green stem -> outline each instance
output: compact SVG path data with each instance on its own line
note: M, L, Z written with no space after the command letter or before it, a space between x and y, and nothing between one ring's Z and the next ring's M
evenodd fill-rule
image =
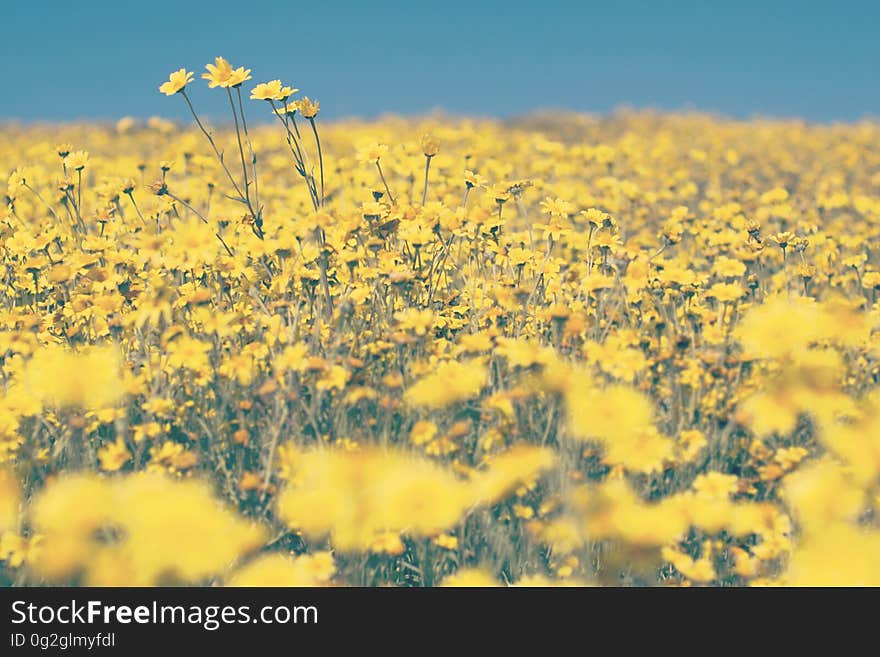
M259 189L256 162L257 164L257 157L250 140L243 106L240 87L236 87L240 115L241 115L242 124L246 142L251 159L252 170L252 174L254 185L254 195L255 203L259 208Z
M426 163L424 180L424 184L422 198L422 206L424 206L426 201L428 186L429 171L431 162L431 156L426 156Z
M309 118L314 136L319 160L320 178L321 187L320 200L320 206L323 207L325 194L324 173L322 150L320 141L316 127L316 123L313 116Z
M244 197L247 203L249 209L253 216L253 210L250 201L249 182L243 147L239 125L238 117L231 91L228 87L227 93L233 115L240 160L243 172L244 182Z
M197 115L191 102L185 91L181 90L181 94L184 98L194 118L197 125L208 140L223 169L240 198L245 196L223 160L223 156L219 150L213 138L204 126Z
M378 159L377 158L376 165L378 170L382 181L389 199L393 205L395 203L394 199L392 195Z
M175 201L179 203L195 214L198 218L206 224L210 225L209 221L187 202L169 191L165 193ZM215 235L221 243L229 256L234 256L234 254L219 232L215 232Z

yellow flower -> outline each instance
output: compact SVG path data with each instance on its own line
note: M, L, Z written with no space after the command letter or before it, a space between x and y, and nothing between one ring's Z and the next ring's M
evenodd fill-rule
M446 587L500 587L501 585L487 570L480 568L468 568L457 571L453 574L448 576L442 581L441 586Z
M743 318L735 330L737 336L750 356L769 358L779 357L795 353L806 348L811 343L829 334L827 321L820 308L810 300L779 296L766 300L761 305L752 307Z
M734 571L739 575L746 578L755 577L758 573L760 565L760 560L752 556L745 550L739 547L735 547L730 550L735 562Z
M210 486L195 480L175 481L155 475L129 477L118 482L113 492L115 521L123 527L125 536L124 553L139 581L156 583L161 576L171 575L185 582L194 582L230 567L237 558L261 545L265 538L265 531L258 526L237 516L214 499ZM174 541L166 540L173 535Z
M574 528L582 543L588 540L615 539L638 546L661 546L680 540L689 524L681 505L672 499L663 500L658 503L645 503L638 499L624 480L614 480L605 482L594 488L582 486L571 491L566 500L569 511L575 524Z
M72 575L86 566L97 550L97 538L101 529L110 524L113 500L111 487L106 481L93 474L79 474L66 476L53 482L37 495L31 505L30 517L33 527L44 536L44 541L50 548L41 551L33 564L38 574L50 580L59 580Z
M738 301L745 295L745 291L742 286L736 283L716 283L705 293L709 297L714 298L723 303L732 303Z
M578 439L600 439L610 443L631 441L640 432L650 427L652 420L652 410L650 402L644 395L629 387L617 385L602 389L594 389L587 383L571 386L566 396L569 432L572 437Z
M594 230L600 228L605 227L611 219L609 214L595 208L590 208L579 213L583 216L583 218Z
M674 453L675 445L672 440L662 434L653 427L648 427L636 431L628 437L614 441L606 441L606 453L604 461L611 464L620 464L632 472L649 473L661 470L666 462L671 461Z
M687 430L680 433L678 439L683 460L690 461L696 457L708 443L703 433L698 430Z
M173 577L189 583L224 570L240 555L259 545L264 537L262 530L221 508L214 500L209 487L196 481L176 482L157 476L132 476L112 482L89 475L69 475L48 485L34 502L31 513L33 527L44 536L45 547L34 557L33 566L39 575L54 581L85 570L88 582L118 585L146 585L158 583L160 577Z
M80 150L71 152L63 159L66 166L76 171L81 171L85 169L89 161L90 157L88 152Z
M861 280L862 286L867 289L880 289L880 272L874 271L866 271L863 275Z
M244 82L252 78L250 74L251 69L244 69L242 66L233 71L229 78L228 85L231 88L239 87Z
M572 204L562 199L547 197L541 202L540 206L542 211L554 217L560 217L564 218L569 216L573 212L574 208Z
M296 102L296 106L303 118L312 119L318 115L320 109L319 102L311 100L306 96Z
M413 445L420 446L429 442L438 434L438 428L433 422L427 421L419 421L414 424L410 434L410 440Z
M464 177L465 184L467 188L482 188L486 186L487 182L484 177L470 170L465 170Z
M497 502L507 496L520 484L531 481L544 472L553 468L557 462L555 454L550 449L521 444L510 448L492 459L485 470L476 472L472 478L473 499L489 503Z
M488 375L485 365L480 359L473 359L468 361L449 361L439 364L433 373L420 379L409 388L405 394L407 401L416 406L424 406L434 408L440 408L477 396L486 384Z
M43 537L37 535L28 539L19 534L12 531L0 532L0 561L5 561L8 568L18 568L27 562L31 561L33 557L39 553L39 547Z
M194 74L183 68L169 74L169 80L160 85L159 91L170 97L182 91L192 80Z
M534 517L534 509L531 507L526 505L514 504L513 507L514 515L518 518L526 520L530 519Z
M390 532L397 534L404 532L416 536L433 536L454 525L469 504L473 503L468 484L434 463L402 452L372 448L352 452L336 449L313 449L298 455L288 488L279 496L278 507L280 515L288 525L316 539L329 534L333 546L340 551L371 550L378 538Z
M880 586L880 531L862 529L848 525L836 524L827 528L821 533L807 540L793 552L786 577L790 586Z
M405 551L405 547L399 534L395 532L384 532L377 536L373 541L370 547L370 551L376 553L380 553L392 555L397 555L401 554Z
M723 499L732 495L737 489L738 478L734 475L730 475L717 472L709 472L698 476L694 481L692 485L693 489L702 497L714 499L718 498Z
M439 143L436 137L431 134L424 134L420 139L420 147L425 156L430 158L436 156L439 151Z
M120 437L115 441L108 444L98 450L98 458L102 469L111 472L119 470L123 465L129 461L131 455L123 439Z
M320 552L312 555L292 556L279 553L265 554L251 561L235 572L226 583L228 586L243 587L307 587L327 585L335 572L335 565L332 555L328 552Z
M212 347L209 343L184 335L176 338L167 346L168 364L173 368L184 368L199 372L204 372L210 369L209 353Z
M358 150L357 157L359 161L366 163L371 163L378 162L388 151L388 145L378 143L374 143Z
M328 369L316 383L317 390L343 390L351 376L345 368L338 365L333 365Z
M198 459L195 453L187 450L182 444L171 441L166 441L159 446L150 447L151 467L158 468L160 472L165 468L169 468L173 470L185 470L191 468L197 463Z
M459 542L458 538L450 534L442 534L434 538L433 543L439 547L449 550L457 550L459 546Z
M745 273L747 269L745 264L738 260L724 256L720 256L715 261L713 267L713 272L720 276L730 278L740 277Z
M419 336L425 336L435 323L435 314L429 310L420 310L413 308L407 308L406 310L400 311L395 314L395 318L402 329L409 329Z
M202 78L209 81L209 88L235 88L251 78L250 74L251 70L241 67L234 69L230 63L223 57L216 57L214 64L206 64L207 73L202 74Z
M845 469L827 458L810 465L788 476L785 481L785 499L791 504L804 531L809 534L819 534L829 526L846 521L854 522L864 507L866 502L864 490L848 477Z
M774 235L771 235L770 239L776 243L784 250L797 238L793 233L785 231L786 232L781 232Z
M706 557L695 559L686 554L670 548L663 548L663 558L671 563L680 572L687 578L697 582L709 582L718 578L711 560Z
M536 587L540 588L553 587L586 587L591 585L589 582L571 577L567 574L564 579L555 579L543 575L537 574L525 576L516 581L512 586L519 587ZM562 568L562 572L567 572L571 568L566 566Z
M121 375L121 361L118 351L113 347L92 346L76 353L59 346L50 346L37 351L25 365L22 375L22 384L29 393L46 405L64 407L76 407L88 409L99 409L113 406L123 395Z
M284 372L289 370L304 371L307 362L309 353L307 344L303 343L299 343L294 345L288 346L274 359L274 368L279 372Z
M283 102L287 100L290 96L300 90L287 86L283 86L280 80L276 79L269 82L257 84L252 91L250 98L258 100L273 100Z

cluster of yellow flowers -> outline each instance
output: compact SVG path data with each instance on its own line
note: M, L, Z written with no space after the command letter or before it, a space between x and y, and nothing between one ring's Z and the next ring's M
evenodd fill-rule
M318 124L319 104L276 79L242 91L252 72L218 57L202 75L233 116L228 126L212 130L189 97L195 74L181 68L159 88L192 110L192 128L163 120L0 128L0 168L9 174L0 220L0 584L459 585L613 585L880 584L880 256L872 246L880 237L880 125L828 125L624 112L606 118L548 115L510 121L391 118Z

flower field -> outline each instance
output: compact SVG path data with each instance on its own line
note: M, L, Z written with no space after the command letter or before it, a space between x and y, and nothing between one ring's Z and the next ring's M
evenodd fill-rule
M261 84L220 57L199 77L181 68L159 89L191 122L124 119L115 124L9 125L0 128L0 170L8 179L0 217L0 583L6 585L665 586L880 585L880 124L826 124L623 111L607 117L550 114L507 120L437 118L322 121L319 103L276 80Z

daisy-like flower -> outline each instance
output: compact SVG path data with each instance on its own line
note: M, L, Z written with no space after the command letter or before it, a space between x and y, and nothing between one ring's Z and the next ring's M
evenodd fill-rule
M233 88L239 86L244 82L251 79L251 69L246 69L242 67L234 69L230 63L223 57L216 57L214 64L206 64L207 73L202 74L202 78L208 80L209 84L209 88Z
M358 150L357 155L358 160L365 163L371 163L378 162L388 151L388 145L377 143L373 143Z
M65 164L70 168L76 171L82 171L87 165L89 161L89 153L81 150L82 151L72 151L64 160Z
M311 100L307 97L303 97L301 100L297 101L297 106L301 114L305 118L310 119L316 117L320 109L319 102L315 100Z
M256 100L268 100L283 102L293 94L300 90L287 86L283 86L280 80L276 79L268 82L259 84L252 90L250 98Z
M168 96L172 96L183 90L192 80L194 74L186 70L185 67L171 73L168 80L159 86L159 91Z
M420 146L425 156L430 158L435 156L439 151L439 142L435 136L429 133L422 135L420 142Z
M251 69L244 69L244 67L239 67L232 72L229 82L229 87L234 88L240 86L244 82L251 79Z
M554 217L566 217L573 212L574 208L571 203L560 198L555 198L547 197L540 204L542 211Z
M464 179L466 187L471 188L481 188L487 186L487 180L482 176L470 170L465 170Z

